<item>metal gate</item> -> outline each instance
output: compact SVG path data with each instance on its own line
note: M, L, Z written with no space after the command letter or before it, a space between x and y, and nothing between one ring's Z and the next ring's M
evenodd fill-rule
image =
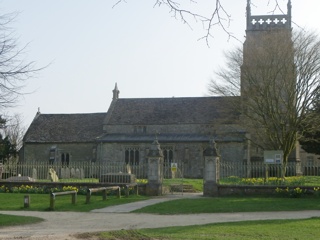
M163 175L163 186L167 188L168 192L171 194L183 194L185 188L184 183L183 168L183 164L178 162L172 162L172 163L165 165L164 164Z

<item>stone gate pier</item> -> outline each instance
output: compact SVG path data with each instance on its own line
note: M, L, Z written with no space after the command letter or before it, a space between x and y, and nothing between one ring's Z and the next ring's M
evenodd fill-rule
M149 196L157 196L162 195L162 191L163 171L163 160L164 158L163 153L160 147L160 145L157 139L155 139L150 148L149 153L147 157L148 161L148 183L146 187L146 194Z
M217 150L216 145L216 144L213 139L205 150L203 156L204 154L204 178L203 195L206 196L217 196L218 194L218 187L217 185L219 181L220 176L219 173L219 165L220 157Z

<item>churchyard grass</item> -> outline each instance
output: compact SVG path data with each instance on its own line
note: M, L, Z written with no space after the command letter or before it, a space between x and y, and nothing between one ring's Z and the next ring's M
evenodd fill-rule
M102 196L99 194L94 194L91 196L91 200L89 204L85 203L86 199L86 195L77 195L77 202L74 206L71 202L71 196L69 195L56 197L55 206L55 211L70 211L87 212L94 209L104 208L109 206L123 204L147 199L148 197L145 196L129 195L129 197L123 197L119 199L115 196L108 196L106 201L102 201ZM0 206L0 210L30 210L45 211L49 209L49 201L50 197L49 194L29 194L30 198L30 208L24 208L24 196L27 194L17 193L0 193L0 200L1 204Z
M43 221L43 219L35 217L25 216L17 216L4 214L0 214L0 227L9 226L20 225L27 224L38 223L42 221Z
M280 178L271 177L267 180L263 178L243 178L232 176L230 177L221 179L219 184L228 185L263 185L286 186L316 186L314 187L320 186L320 176L312 176L290 177L286 177L285 182ZM164 179L163 185L168 186L174 184L180 184L193 185L194 190L198 192L203 192L203 179L190 179L184 178L182 179Z
M203 179L196 179L180 178L177 178L173 179L165 179L163 180L163 184L164 186L168 186L172 184L179 184L192 185L195 191L200 192L204 191L203 190Z
M294 198L250 197L245 197L217 197L211 198L189 199L180 199L161 203L145 207L134 211L136 213L172 214L187 214L208 213L251 212L274 211L288 211L311 210L320 210L320 203L319 198Z
M199 240L235 240L233 239L242 240L254 240L258 239L263 240L277 239L288 240L294 239L305 240L315 240L319 239L320 233L319 222L320 224L320 218L311 218L313 219L297 220L277 220L255 221L249 221L225 223L210 224L198 226L200 225L181 227L173 227L150 229L128 230L124 230L98 233L94 234L78 234L87 237L94 235L100 239L144 239L148 240L155 239L162 239L179 240L177 239L190 240L196 239Z

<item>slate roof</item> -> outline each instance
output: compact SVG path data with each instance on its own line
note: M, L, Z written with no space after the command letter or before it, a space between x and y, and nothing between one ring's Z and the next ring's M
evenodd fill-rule
M106 113L89 113L87 114L41 114L36 117L31 124L24 137L24 141L30 143L44 143L48 142L52 143L57 142L93 142L95 138L103 133L103 128L102 124L105 117L106 117Z
M153 140L154 136L147 136L143 137L139 135L103 135L103 124L114 125L155 125L178 124L207 124L214 123L222 119L225 124L228 120L230 124L237 119L237 113L230 105L231 101L238 101L237 97L192 97L188 98L147 98L117 99L112 102L110 107L108 113L65 114L39 114L31 124L24 138L24 142L29 143L68 143L92 142L96 140L104 142L117 141L146 141ZM173 135L160 136L166 141L207 141L207 137L200 135Z
M146 125L171 124L206 124L211 123L218 119L225 119L233 121L235 120L237 114L231 107L231 101L238 100L238 97L190 97L186 98L131 98L133 99L120 98L114 101L111 105L108 115L106 124L111 125L124 125L128 124L137 125L141 124Z

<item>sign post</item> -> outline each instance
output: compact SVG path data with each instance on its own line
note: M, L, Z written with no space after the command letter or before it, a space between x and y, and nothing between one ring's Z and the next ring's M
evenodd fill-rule
M177 163L171 163L171 170L172 172L176 172L177 170Z
M283 163L283 151L281 150L267 150L269 151L264 151L264 161L266 168L266 181L268 180L269 174L269 169L270 165L280 165L280 167Z

